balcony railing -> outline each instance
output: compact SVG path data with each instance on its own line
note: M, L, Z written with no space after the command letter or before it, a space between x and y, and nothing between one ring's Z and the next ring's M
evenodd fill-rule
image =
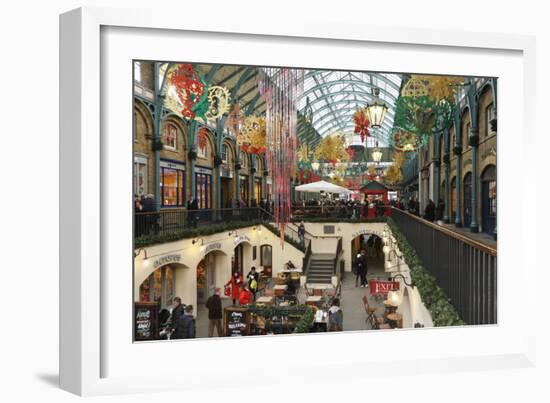
M489 246L467 237L456 233L398 209L393 209L392 218L411 245L416 251L424 266L436 279L438 284L444 291L463 320L472 325L481 324L497 324L497 250Z
M162 210L158 212L141 212L135 213L134 220L135 239L142 236L159 235L168 235L186 230L209 225L236 222L250 222L264 219L264 212L258 208L240 208L238 209L202 209L196 210L178 209Z

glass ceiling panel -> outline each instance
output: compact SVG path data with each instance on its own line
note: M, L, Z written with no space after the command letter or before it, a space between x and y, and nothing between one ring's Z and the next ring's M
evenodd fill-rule
M380 97L387 105L388 109L382 129L372 131L374 136L379 140L380 146L387 146L393 124L396 102L399 95L402 77L398 74L359 72L333 71L306 70L306 76L304 86L304 97L299 101L298 108L304 114L306 103L308 97L313 112L313 127L323 136L342 131L352 137L354 126L352 117L358 107L363 107L370 103L373 97L373 88L380 87Z

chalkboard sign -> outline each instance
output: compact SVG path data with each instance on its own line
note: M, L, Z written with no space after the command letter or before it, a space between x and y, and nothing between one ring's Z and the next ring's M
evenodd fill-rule
M247 308L239 307L228 307L224 309L225 336L231 337L244 336L249 335L250 329L250 315Z
M157 302L135 302L134 307L134 319L135 323L134 336L135 341L154 340L159 339L158 326L158 317L159 307Z

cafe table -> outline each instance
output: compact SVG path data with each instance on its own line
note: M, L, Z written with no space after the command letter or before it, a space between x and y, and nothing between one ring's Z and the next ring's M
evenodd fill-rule
M403 318L402 314L396 313L391 313L387 315L387 319L392 327L393 328L402 328L402 324Z
M262 304L269 305L273 304L274 297L272 296L262 296L256 299L256 301L257 304Z
M283 296L288 287L287 285L275 285L273 288L275 296Z
M318 306L321 302L323 297L321 296L314 295L312 296L308 296L305 302L306 305Z

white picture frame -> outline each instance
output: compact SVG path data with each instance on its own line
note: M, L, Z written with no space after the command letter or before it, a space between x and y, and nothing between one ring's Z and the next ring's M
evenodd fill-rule
M535 253L514 256L513 249L528 250L530 234L521 222L528 219L527 200L512 200L513 190L507 182L520 183L536 201L535 178L524 177L514 167L526 161L534 148L535 41L530 36L371 27L345 21L334 21L331 25L303 17L300 24L262 19L243 22L213 16L207 19L181 19L182 14L147 10L124 10L83 7L60 16L60 386L78 395L148 392L226 386L271 368L275 373L291 367L301 371L301 381L330 379L331 371L307 371L312 368L338 370L340 378L360 370L363 375L387 373L399 374L530 367L534 365L535 326L513 326L519 314L528 322L535 323L534 312L524 306L535 306L535 292L523 294L521 307L516 309L508 299L515 282L536 277ZM130 273L131 217L124 211L120 216L110 202L117 197L115 184L123 183L132 167L131 153L115 162L113 150L127 151L132 148L131 129L126 136L104 136L105 132L131 126L131 65L127 66L128 82L105 81L127 68L122 64L109 64L116 59L182 60L181 50L175 49L170 57L170 43L181 39L201 42L204 62L270 64L294 65L291 57L311 61L306 67L365 68L364 53L385 54L372 59L369 70L392 71L388 63L393 60L393 71L415 71L406 66L420 65L422 57L433 57L421 72L472 75L499 75L499 177L507 179L499 181L499 324L494 326L404 330L396 332L353 332L337 334L213 340L167 343L133 343L125 332L131 332L131 318L116 314L130 310L131 283L119 290L120 298L105 281L113 275L111 268L120 262L120 284ZM279 349L284 347L292 358L299 352L309 359L269 364L254 363L237 375L210 369L200 361L221 363L228 348ZM155 368L137 373L133 359L143 354L185 356L192 365L170 375L171 366L164 372ZM331 343L352 350L366 341L371 345L390 344L393 351L356 354L352 363L340 354L318 357L313 352ZM247 46L252 50L230 60L223 48L237 48ZM478 64L456 64L456 55L471 55L462 60L479 60ZM339 48L358 50L354 55L338 59ZM331 58L322 63L319 54L322 49L331 49ZM263 49L283 47L289 52L276 55ZM277 378L257 378L257 384L278 383ZM131 209L131 191L119 200ZM121 322L120 337L115 340L113 334L117 321ZM139 34L141 42L137 48L131 37ZM399 53L411 57L398 65ZM103 110L108 103L113 109ZM114 112L120 105L122 113Z

